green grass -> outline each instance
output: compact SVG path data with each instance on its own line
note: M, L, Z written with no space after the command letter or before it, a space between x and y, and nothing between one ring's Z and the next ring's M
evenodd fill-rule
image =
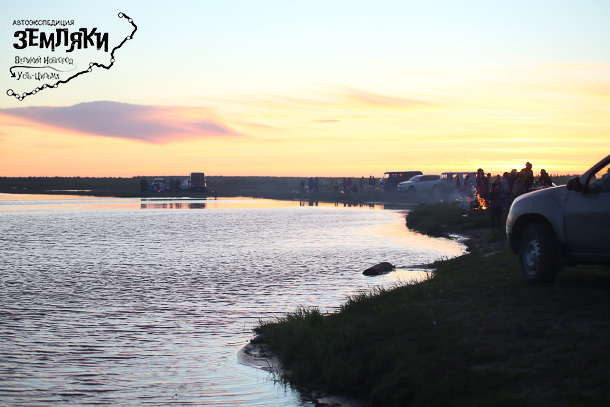
M288 373L284 379L302 389L313 389L360 398L372 406L601 406L610 404L610 393L606 381L610 358L607 346L610 340L610 269L606 267L582 267L569 269L560 275L555 285L526 285L520 276L516 257L505 247L494 253L483 244L467 255L437 263L434 277L419 284L402 286L391 290L378 289L349 298L337 313L323 314L316 309L302 308L278 320L262 322L257 330L282 360ZM411 214L426 210L429 216L446 221L447 207L434 205L413 210Z
M445 236L449 233L458 233L467 230L472 229L489 227L491 222L489 211L477 211L464 208L455 203L423 204L419 205L408 214L407 225L410 228L431 236Z

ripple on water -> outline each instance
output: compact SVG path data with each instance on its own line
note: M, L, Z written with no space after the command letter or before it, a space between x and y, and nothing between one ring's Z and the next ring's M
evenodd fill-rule
M7 200L0 195L0 244L3 260L0 264L0 398L8 405L86 405L91 404L163 406L168 404L234 406L296 406L311 405L292 390L277 384L269 374L237 364L235 354L252 336L251 330L260 320L277 317L300 306L317 306L324 310L333 310L349 295L376 285L391 285L413 272L409 267L462 253L463 247L449 240L428 238L406 230L403 212L326 206L302 207L290 202L280 205L228 200L230 206L207 205L210 210L186 210L140 209L140 201L66 198L60 201L42 197ZM363 269L384 260L400 266L399 272L376 278L361 275Z

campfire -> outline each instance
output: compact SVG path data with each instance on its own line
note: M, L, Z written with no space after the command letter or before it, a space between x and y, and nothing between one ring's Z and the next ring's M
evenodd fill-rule
M476 196L477 200L474 200L471 204L471 209L476 210L485 210L487 209L487 205L485 199L483 198L478 194Z

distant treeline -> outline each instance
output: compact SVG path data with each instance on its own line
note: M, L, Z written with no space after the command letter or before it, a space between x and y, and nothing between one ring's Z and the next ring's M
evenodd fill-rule
M150 185L154 178L178 179L182 180L189 176L149 176L121 177L0 177L0 192L36 193L45 192L77 192L88 191L99 194L110 194L117 193L123 195L136 194L140 193L140 179L145 178ZM307 185L307 177L240 176L207 176L208 193L225 194L246 193L289 192L299 190L302 181ZM334 177L319 177L319 192L331 192L334 188ZM552 175L555 184L563 186L572 175ZM360 177L352 177L352 182L358 184ZM366 184L369 178L364 178Z
M178 179L183 180L189 176L152 176L118 177L0 177L0 192L50 192L89 191L103 193L119 192L124 193L138 193L140 189L140 182L143 177L150 184L154 178ZM207 180L208 190L229 191L289 191L298 189L301 181L306 181L306 177L270 177L248 176L209 176ZM330 178L321 178L321 185L331 186Z
M126 178L104 177L0 177L0 190L6 192L17 192L25 190L31 191L76 190L115 191L122 191L137 190L139 187L139 177Z

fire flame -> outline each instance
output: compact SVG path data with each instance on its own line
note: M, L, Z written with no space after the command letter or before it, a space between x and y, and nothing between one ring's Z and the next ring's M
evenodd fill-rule
M479 195L481 194L477 194L477 199L479 204L478 209L481 210L486 210L487 208L485 199L484 199Z

